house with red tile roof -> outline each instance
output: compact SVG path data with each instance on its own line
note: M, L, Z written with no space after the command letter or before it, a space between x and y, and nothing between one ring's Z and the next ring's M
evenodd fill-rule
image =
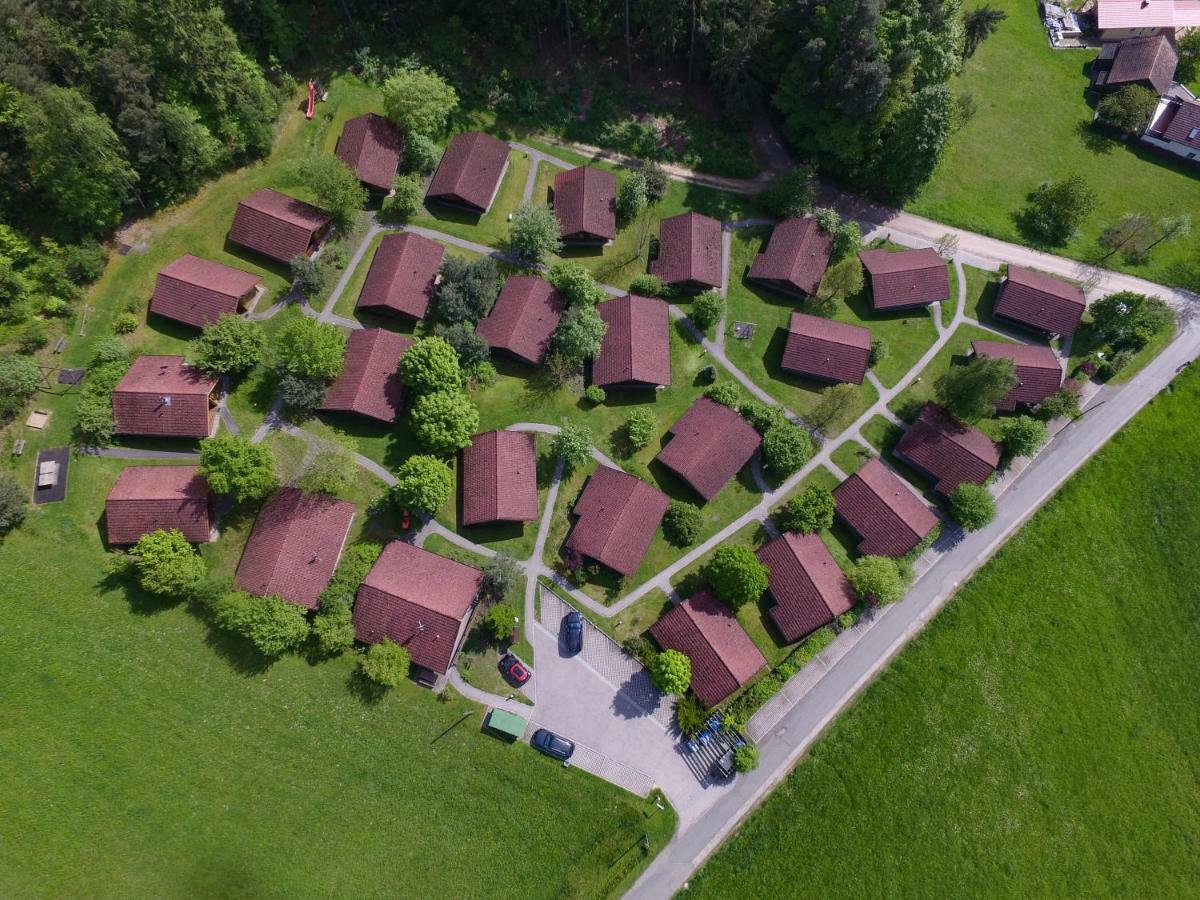
M330 412L352 413L390 424L398 422L404 397L404 385L398 369L400 359L414 343L412 338L380 328L351 330L346 345L342 370L338 377L328 388L321 409Z
M507 278L490 312L478 325L476 332L487 341L493 352L499 352L527 364L537 366L542 364L560 319L566 307L565 297L548 282L535 276L515 275Z
M1125 86L1138 85L1149 89L1160 95L1167 95L1170 91L1178 61L1178 56L1170 41L1164 34L1152 35L1102 45L1099 55L1093 60L1091 70L1093 87L1104 93L1114 92Z
M722 283L722 228L719 220L694 212L689 212L662 220L660 224L658 257L650 262L649 271L668 285L687 291L699 292L712 288L720 288Z
M832 254L833 236L824 232L811 217L787 219L775 226L765 250L756 256L747 274L747 278L788 294L804 297L816 294Z
M960 422L942 407L931 403L924 406L916 419L898 443L894 451L897 457L933 482L935 493L947 498L962 483L983 484L998 468L1001 456L1001 447L980 431Z
M320 593L328 586L347 542L355 511L352 503L324 495L306 495L295 487L282 487L271 496L259 512L237 568L233 586L255 596L273 596L310 610L318 609Z
M714 707L722 702L766 668L767 661L726 604L721 601L710 588L705 588L668 611L649 631L663 650L675 650L687 656L691 663L691 690L706 707Z
M972 354L981 357L1010 359L1013 363L1018 385L996 404L997 410L1011 412L1020 407L1027 409L1037 405L1062 387L1063 372L1059 358L1051 348L1045 345L1035 345L976 340L971 343Z
M135 544L141 537L158 530L178 530L191 543L201 543L210 541L210 508L211 492L197 466L145 466L126 466L106 497L105 512L107 539L110 545Z
M836 515L859 539L858 550L864 555L902 556L915 548L938 524L937 517L900 478L892 472L877 458L873 458L833 490Z
M402 541L392 541L386 547L359 588L353 612L353 622L356 639L365 644L375 644L385 637L408 650L413 664L443 675L448 671L463 640L483 581L483 573L477 569L440 556Z
M385 235L380 242L372 261L356 304L357 310L415 320L424 319L434 293L438 272L446 250L442 244L416 234L406 232Z
M613 173L590 166L581 166L555 175L553 206L563 242L569 245L602 245L612 241L616 234L616 202L617 180Z
M1107 42L1148 35L1161 34L1171 37L1190 28L1200 27L1200 2L1195 0L1120 0L1096 0L1097 26L1100 39Z
M308 256L315 252L328 232L331 224L330 217L314 206L265 187L240 202L227 237L232 242L281 263L288 263L296 256Z
M389 119L374 113L367 113L346 121L334 152L346 165L353 169L361 182L369 188L386 193L390 192L404 148L404 140L396 126Z
M478 131L457 134L450 142L427 189L426 200L462 208L471 212L482 214L488 211L497 193L508 164L508 147L504 142Z
M592 383L607 389L637 389L666 387L671 384L671 359L669 313L667 304L662 300L633 295L601 302L596 310L608 327L599 351L592 364Z
M934 249L924 248L894 252L882 249L860 250L859 257L870 278L872 308L878 311L916 308L949 299L949 282L946 264Z
M144 355L137 358L113 391L112 402L116 434L189 438L207 438L213 430L217 403L218 379L206 376L186 363L184 356L156 356Z
M699 397L669 430L671 437L655 459L680 477L707 502L713 498L749 461L761 444L761 435L738 412L706 397Z
M626 472L601 465L592 474L571 511L574 524L564 546L623 575L631 575L638 569L670 502L666 494Z
M1077 328L1086 307L1086 297L1079 287L1045 274L1009 264L1006 277L1000 285L993 313L996 317L1046 335L1072 336Z
M861 384L869 366L871 350L871 334L869 329L824 318L793 312L790 319L789 329L781 361L781 368L794 374L827 382Z
M768 592L773 601L768 613L785 641L791 643L828 624L855 605L857 600L850 583L819 535L787 532L757 550L758 560L769 569Z
M247 309L261 290L261 276L189 254L185 254L172 262L158 273L150 305L151 313L201 329L217 321L222 314L239 314Z
M496 430L473 436L471 445L463 449L461 458L462 512L460 523L465 526L510 522L535 521L538 517L538 494L536 476L536 452L533 434L504 430Z
M1200 165L1200 101L1176 97L1163 97L1160 101L1150 123L1141 138L1142 142L1163 153Z

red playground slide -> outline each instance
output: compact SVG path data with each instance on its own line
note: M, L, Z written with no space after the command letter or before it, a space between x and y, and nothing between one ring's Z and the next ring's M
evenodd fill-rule
M314 81L310 79L308 83L308 101L306 113L306 117L309 121L313 118L315 101L315 85Z

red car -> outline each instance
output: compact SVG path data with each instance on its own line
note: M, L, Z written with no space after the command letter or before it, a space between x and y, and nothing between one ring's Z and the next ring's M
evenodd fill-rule
M511 683L518 687L524 685L531 677L530 671L513 654L508 653L500 660L499 668L503 676Z

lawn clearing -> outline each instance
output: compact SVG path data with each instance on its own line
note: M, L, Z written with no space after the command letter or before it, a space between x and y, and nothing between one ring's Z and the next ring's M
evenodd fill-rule
M872 456L870 450L857 441L847 440L837 447L831 455L831 461L849 476L858 471Z

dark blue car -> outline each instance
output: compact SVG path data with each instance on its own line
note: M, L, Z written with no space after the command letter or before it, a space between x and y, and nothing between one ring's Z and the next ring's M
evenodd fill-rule
M547 729L539 729L533 735L530 742L534 748L547 755L565 762L572 756L575 746L573 742L555 734Z
M573 611L566 616L563 621L564 640L567 651L571 654L577 654L582 650L584 623L582 614L577 611Z

